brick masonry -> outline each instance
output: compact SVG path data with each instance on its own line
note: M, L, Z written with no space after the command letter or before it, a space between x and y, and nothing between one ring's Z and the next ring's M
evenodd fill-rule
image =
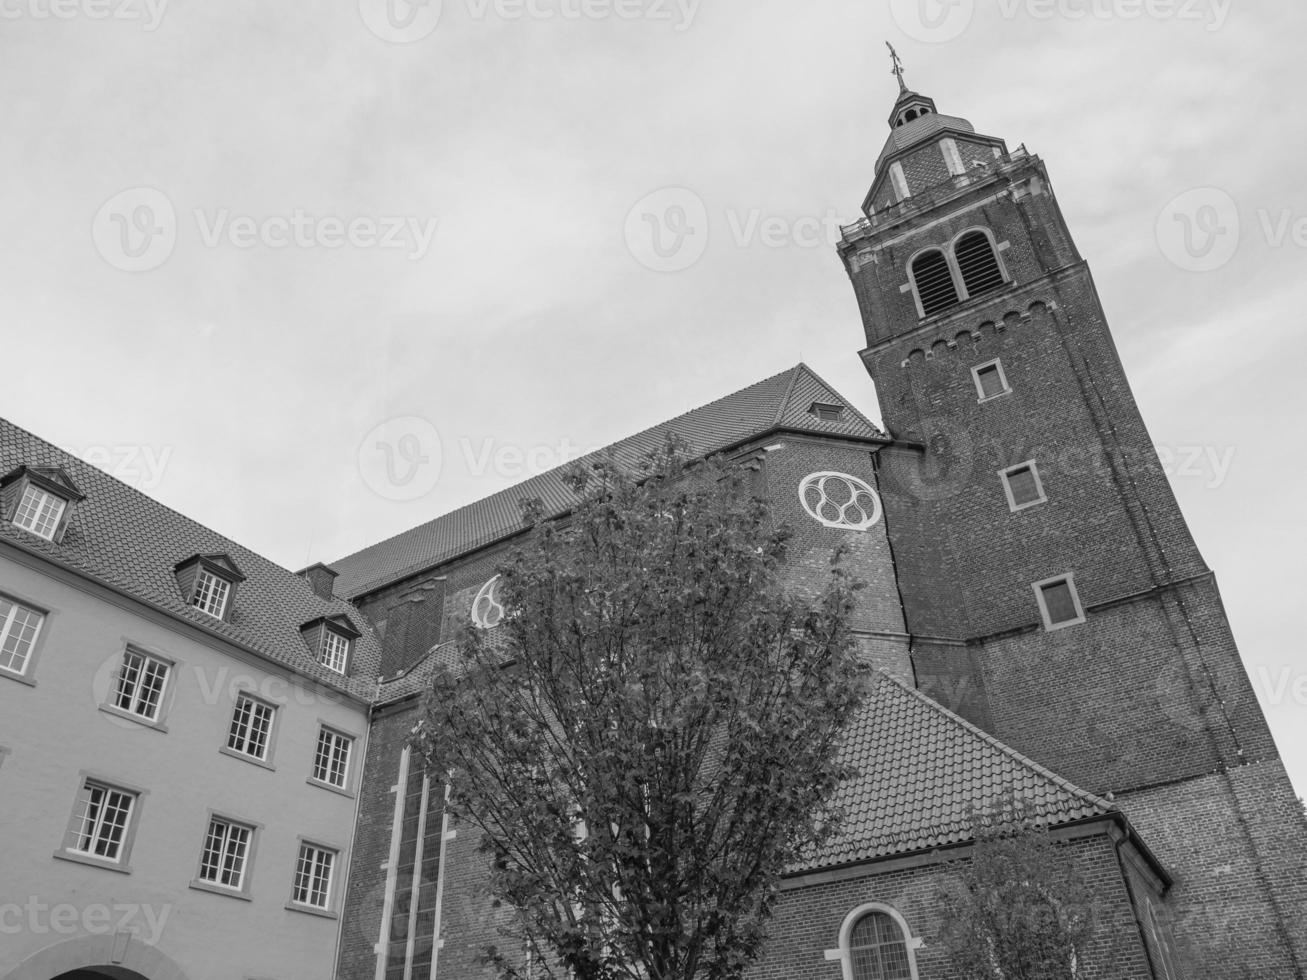
M1303 977L1307 956L1307 829L1226 622L1216 584L1188 532L1122 369L1091 275L1074 246L1041 161L1020 151L994 159L995 140L955 136L967 175L950 175L937 141L898 156L913 196L897 203L886 180L874 212L840 246L866 328L865 364L876 382L891 446L788 432L769 432L739 453L759 461L759 480L778 518L794 529L786 582L799 594L819 590L834 547L848 547L847 567L864 583L854 627L863 654L874 666L923 691L1017 750L1084 788L1113 798L1174 883L1167 889L1130 845L1108 831L1087 831L1069 844L1092 882L1105 929L1082 961L1086 977ZM427 571L358 601L384 638L382 702L373 720L342 938L339 977L364 978L375 972L399 755L418 712L422 661L468 610L508 545L501 544ZM840 964L825 957L850 910L874 900L894 907L924 943L917 955L921 978L952 977L935 943L939 925L935 894L948 868L934 854L792 880L783 895L756 980L839 980ZM448 844L439 976L489 976L478 956L507 920L485 892L484 861L469 830ZM920 322L906 265L921 248L947 244L972 227L992 231L1009 283L999 291ZM805 477L820 470L847 473L880 490L883 520L863 534L823 527L804 512L797 489ZM1032 583L1073 573L1086 622L1053 632L1045 629ZM998 471L1028 460L1036 462L1047 502L1012 513ZM971 369L999 358L1011 392L982 401Z

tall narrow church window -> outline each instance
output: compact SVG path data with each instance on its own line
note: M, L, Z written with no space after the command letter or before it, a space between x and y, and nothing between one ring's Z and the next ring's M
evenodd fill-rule
M932 316L960 303L960 298L948 262L943 252L934 249L917 257L912 264L911 272L924 316Z
M410 754L411 764L399 789L404 795L399 819L393 907L382 952L385 957L384 980L428 980L433 974L433 960L438 944L441 867L444 856L443 840L446 833L444 783L439 779L432 779L420 760Z
M906 938L897 923L885 912L873 911L860 919L854 927L849 940L849 955L852 968L853 980L911 980L912 976Z
M968 296L974 298L999 288L1005 281L997 256L988 236L982 231L973 231L963 236L957 243L954 250L955 256Z

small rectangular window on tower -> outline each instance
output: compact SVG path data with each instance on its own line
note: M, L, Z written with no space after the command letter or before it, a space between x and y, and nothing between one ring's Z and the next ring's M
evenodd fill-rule
M1010 510L1016 512L1039 505L1047 500L1035 461L1031 460L999 472L1006 495Z
M1046 630L1052 631L1084 623L1086 619L1085 614L1076 589L1073 575L1068 574L1039 582L1033 586Z
M978 395L978 400L983 402L1011 392L1000 359L995 360L973 367L972 372Z

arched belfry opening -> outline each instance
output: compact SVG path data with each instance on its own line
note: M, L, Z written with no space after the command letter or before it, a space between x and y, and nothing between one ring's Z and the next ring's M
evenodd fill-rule
M60 974L51 980L151 980L135 971L116 966L101 966L99 967L87 967Z

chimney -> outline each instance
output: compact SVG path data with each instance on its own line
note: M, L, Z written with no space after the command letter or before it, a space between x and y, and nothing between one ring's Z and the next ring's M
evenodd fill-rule
M326 601L334 598L334 582L338 575L336 571L321 563L317 563L297 573L301 577L306 579L310 584L315 594Z

